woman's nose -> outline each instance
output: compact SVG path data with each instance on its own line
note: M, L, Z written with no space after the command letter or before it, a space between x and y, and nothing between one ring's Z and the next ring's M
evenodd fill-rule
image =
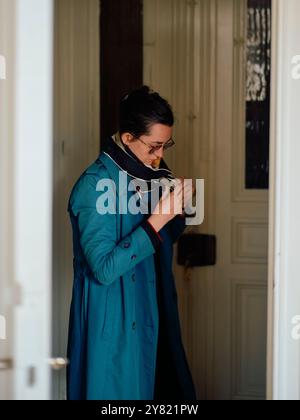
M163 147L162 146L159 150L155 151L155 155L157 158L161 158L163 157L163 153L164 153Z

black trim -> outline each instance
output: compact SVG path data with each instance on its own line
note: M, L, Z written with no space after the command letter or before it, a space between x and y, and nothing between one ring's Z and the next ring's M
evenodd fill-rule
M156 233L154 229L149 223L146 219L145 221L142 222L141 227L143 228L150 238L155 249L159 247L162 242L158 233Z

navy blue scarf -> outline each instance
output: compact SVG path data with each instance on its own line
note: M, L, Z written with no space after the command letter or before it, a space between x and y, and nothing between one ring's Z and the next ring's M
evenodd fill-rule
M157 169L147 166L121 141L120 136L114 137L119 134L117 132L116 135L107 138L104 142L103 152L107 154L121 169L127 172L129 176L147 181L148 182L153 179L157 179L166 178L170 180L174 179L175 177L170 170L163 159L161 160L160 167Z

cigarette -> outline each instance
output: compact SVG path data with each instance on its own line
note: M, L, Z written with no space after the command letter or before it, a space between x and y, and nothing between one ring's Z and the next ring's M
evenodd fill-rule
M161 158L158 158L152 162L152 167L157 168L159 168L161 160Z

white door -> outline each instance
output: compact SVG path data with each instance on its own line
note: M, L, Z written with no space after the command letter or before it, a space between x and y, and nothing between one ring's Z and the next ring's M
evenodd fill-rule
M172 169L179 175L205 179L205 221L199 228L187 228L197 233L215 234L217 239L217 266L190 269L174 265L179 299L183 337L199 399L257 399L265 397L265 384L267 285L268 192L264 190L245 190L245 86L243 52L245 46L246 0L144 0L144 81L165 96L174 107L176 121L174 137L177 145L166 157Z
M215 359L214 368L215 381L214 395L221 398L232 399L263 399L266 394L266 354L267 332L267 276L268 244L268 189L246 188L246 57L246 1L218 0L217 39L217 82L216 143L216 231L218 241L218 263L215 270L214 305L215 305L214 354ZM254 11L255 18L261 16ZM266 23L269 16L265 15Z
M0 306L1 322L6 321L6 336L2 335L0 342L0 399L48 399L50 395L50 384L49 365L51 334L51 277L52 191L52 0L0 0L0 52L6 65L6 72L1 71L2 75L0 82L1 98L0 131L1 135L0 172L0 190L1 194L0 211L1 238L0 243L0 287Z

